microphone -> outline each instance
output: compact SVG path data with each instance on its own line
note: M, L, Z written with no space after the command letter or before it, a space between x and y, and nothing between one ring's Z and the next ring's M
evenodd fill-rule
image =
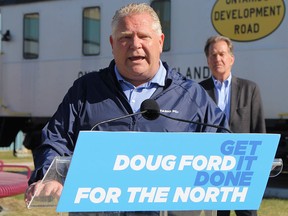
M154 120L158 118L160 114L160 110L159 106L154 100L150 99L145 99L141 104L140 108L140 112L138 112L122 116L106 120L100 122L95 124L91 129L91 131L94 131L95 128L100 125L106 123L115 121L133 116L140 114L142 114L143 117L148 120Z
M151 99L146 99L146 100L142 102L140 110L140 111L145 113L142 113L142 115L145 119L149 120L153 120L159 117L159 115L160 115L166 118L177 121L189 123L205 126L211 127L227 131L228 133L232 133L233 132L224 127L217 125L210 124L206 123L198 122L182 119L172 117L165 115L160 112L160 109L158 104L155 100Z
M143 112L142 115L145 119L150 120L154 120L158 118L160 114L160 109L158 104L155 100L151 99L145 99L141 104L140 108L140 112ZM147 111L145 112L143 111Z

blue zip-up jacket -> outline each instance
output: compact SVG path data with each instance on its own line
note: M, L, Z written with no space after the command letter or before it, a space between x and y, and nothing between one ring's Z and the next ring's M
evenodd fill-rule
M71 156L75 147L79 131L84 130L90 130L96 124L105 120L123 116L133 113L128 101L121 88L116 78L114 70L115 64L114 59L108 67L97 72L90 73L76 80L65 96L54 115L42 131L42 143L33 153L34 158L35 170L29 181L29 184L43 178L44 175L55 156ZM167 64L163 63L167 71L167 76L165 79L165 86L158 88L152 97L160 105L160 112L175 118L217 125L228 128L228 124L224 113L219 109L206 92L199 84L194 81L188 79L174 70L170 70ZM159 132L226 132L225 130L172 120L161 116L155 120L146 120L141 114L98 125L94 130L111 131L136 131Z

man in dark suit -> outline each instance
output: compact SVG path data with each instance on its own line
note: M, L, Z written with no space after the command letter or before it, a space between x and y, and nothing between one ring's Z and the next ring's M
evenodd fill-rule
M200 83L210 96L225 113L229 121L231 131L237 133L265 133L266 131L265 123L260 92L259 88L256 83L249 80L239 78L232 75L231 71L235 58L233 52L233 44L229 38L221 36L212 36L207 41L204 49L208 65L212 73L212 77L202 81ZM257 211L253 210L235 210L236 216L257 216ZM217 216L230 216L230 211L217 211Z

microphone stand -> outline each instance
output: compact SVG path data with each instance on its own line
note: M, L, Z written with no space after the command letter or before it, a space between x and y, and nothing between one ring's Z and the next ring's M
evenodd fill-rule
M228 133L232 133L233 132L228 129L224 127L216 125L205 123L198 122L182 119L180 119L168 116L163 114L159 112L159 116L160 115L169 119L175 120L177 121L189 123L201 125L220 129L227 131Z
M143 110L145 111L142 111L135 113L130 114L123 116L110 119L102 121L96 124L92 127L90 131L94 131L95 128L100 125L106 123L110 122L115 121L129 117L140 114L143 114L149 111L147 110Z

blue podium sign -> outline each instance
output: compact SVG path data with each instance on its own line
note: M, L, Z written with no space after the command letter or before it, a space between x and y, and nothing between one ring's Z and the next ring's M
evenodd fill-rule
M79 135L74 154L72 158L60 200L57 207L57 212L86 212L109 211L139 211L182 210L204 210L259 209L279 141L281 135L275 134L259 134L183 133L137 132L94 132L82 131Z

